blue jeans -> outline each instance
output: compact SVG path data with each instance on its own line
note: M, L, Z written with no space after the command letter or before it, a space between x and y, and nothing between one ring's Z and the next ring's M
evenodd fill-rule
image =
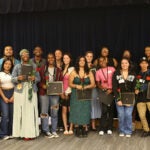
M49 116L48 114L50 110L51 118L51 124L52 128L51 130L52 132L56 132L58 122L58 118L59 102L59 96L50 96L44 95L42 96L41 94L40 98L40 102L41 114L40 113L41 119L42 131L45 132L49 132Z
M4 137L6 135L10 135L12 134L12 130L13 116L13 103L5 103L3 99L1 97L0 100L1 113L1 117L0 132L0 137ZM12 97L14 91L13 89L11 90L3 90L4 95L8 98Z
M117 113L118 111L119 126L119 132L121 133L128 134L132 134L132 118L133 106L118 106L116 103Z

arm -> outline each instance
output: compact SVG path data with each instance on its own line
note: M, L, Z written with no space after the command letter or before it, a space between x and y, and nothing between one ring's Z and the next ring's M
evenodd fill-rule
M2 99L5 103L9 103L9 99L5 96L1 88L0 89L0 95L2 98Z
M85 86L84 85L84 89L90 89L96 87L93 73L91 71L89 72L90 84Z

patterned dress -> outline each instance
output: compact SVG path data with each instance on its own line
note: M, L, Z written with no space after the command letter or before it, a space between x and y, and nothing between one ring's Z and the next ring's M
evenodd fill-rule
M70 116L69 121L74 124L81 125L89 124L90 123L91 113L91 100L78 100L77 98L76 89L74 88L72 88L72 91L70 103ZM75 77L73 83L76 84L81 85L81 81L79 77ZM89 85L90 84L90 80L89 77L85 77L87 78L84 78L83 84L85 85Z

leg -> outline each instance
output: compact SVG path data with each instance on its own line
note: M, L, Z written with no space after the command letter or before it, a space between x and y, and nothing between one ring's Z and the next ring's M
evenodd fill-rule
M112 132L113 128L113 123L114 109L114 104L110 104L112 105L108 106L108 115L109 113L108 122L108 126L107 130L111 130Z
M64 134L68 134L67 120L67 107L66 106L62 106L62 117L65 130Z
M45 96L41 96L39 97L40 103L41 115L40 113L41 121L42 131L45 132L49 132L49 119L48 121L49 117L48 113L50 105L48 96L44 95Z
M9 117L9 104L5 103L2 99L0 99L1 111L1 120L0 133L0 137L2 137L6 135L8 135L8 131Z
M125 133L124 124L125 115L124 112L124 106L119 106L116 104L117 111L118 115L119 125L119 132L124 134Z
M144 131L149 132L148 121L147 123L146 114L146 109L147 111L146 103L138 103L137 106L137 108L141 122L143 127Z
M130 135L132 134L132 118L133 106L125 106L125 112L124 110L125 116L125 121L124 119L125 129L125 134Z
M49 96L51 108L51 117L52 129L52 133L56 132L58 121L58 117L59 103L59 96Z

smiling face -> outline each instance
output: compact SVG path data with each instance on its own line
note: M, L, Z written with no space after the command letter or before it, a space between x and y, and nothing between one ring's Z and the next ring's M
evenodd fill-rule
M93 57L93 53L87 53L85 57L87 61L87 63L92 63Z
M48 54L47 59L48 64L50 65L54 65L55 61L55 58L53 54Z
M121 64L121 68L124 70L128 70L130 65L128 60L126 59L122 59Z
M35 56L39 57L40 56L41 56L43 52L41 47L38 47L38 46L34 48L34 52L33 52Z
M65 65L69 65L71 61L71 57L70 59L69 55L64 55L63 57L63 61Z
M101 56L106 57L109 55L109 51L108 48L104 47L105 48L102 48L101 52Z
M4 72L7 71L5 72L10 72L10 71L12 67L12 62L10 60L6 60L8 61L5 61L3 68L4 68Z
M79 67L84 67L85 65L85 59L86 58L82 57L79 59Z
M142 61L140 64L141 70L147 70L148 66L149 65L147 61Z
M107 63L105 59L102 57L100 57L99 60L99 64L101 68L103 68L107 67Z
M13 48L10 46L6 46L4 49L4 56L9 57L13 56Z
M26 63L29 61L29 53L24 52L24 53L21 54L21 60Z
M60 50L56 50L55 52L55 56L56 60L61 60L62 58L62 51Z

